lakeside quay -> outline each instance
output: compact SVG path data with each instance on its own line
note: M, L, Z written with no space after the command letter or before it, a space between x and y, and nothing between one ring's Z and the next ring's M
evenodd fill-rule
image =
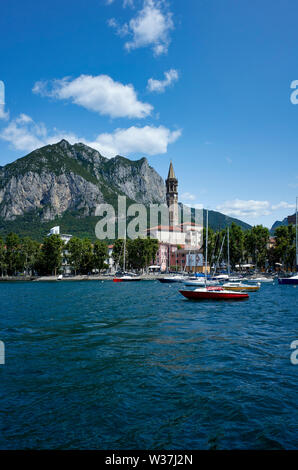
M0 278L0 282L47 282L51 281L53 282L76 281L105 281L112 280L115 276L113 273L108 275L84 275L68 276L58 280L57 275L45 276L6 276ZM165 274L143 274L139 276L142 280L156 280L160 278L164 277Z

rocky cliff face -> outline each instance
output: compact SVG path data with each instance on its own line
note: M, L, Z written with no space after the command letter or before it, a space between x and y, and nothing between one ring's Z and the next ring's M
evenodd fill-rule
M42 220L53 220L56 216L60 216L69 210L77 212L77 215L82 217L94 214L96 205L105 202L116 204L118 195L125 195L131 200L145 204L165 202L165 186L163 180L154 169L150 167L146 158L134 161L118 156L109 160L102 156L95 150L81 143L71 145L63 139L61 142L41 148L10 164L0 168L0 216L6 220L12 220L30 211L38 212Z

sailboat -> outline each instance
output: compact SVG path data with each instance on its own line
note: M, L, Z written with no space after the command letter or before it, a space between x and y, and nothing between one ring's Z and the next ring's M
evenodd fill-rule
M205 263L205 287L198 288L193 290L178 290L182 295L188 299L195 300L244 300L249 298L249 295L246 293L227 290L220 286L207 286L207 271L208 249L208 211L207 209L206 220L206 232ZM229 265L228 267L230 272Z
M293 275L293 276L286 278L278 278L278 283L284 285L282 284L294 285L298 285L298 214L297 216L298 197L296 197L296 274Z
M129 282L140 281L141 279L139 276L133 273L128 273L125 271L126 263L126 232L125 235L123 243L123 251L124 249L123 256L123 275L119 276L113 278L113 282L118 282L116 283L123 282Z

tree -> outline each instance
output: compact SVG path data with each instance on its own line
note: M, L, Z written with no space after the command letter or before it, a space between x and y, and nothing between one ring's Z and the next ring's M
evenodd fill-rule
M252 229L246 232L245 237L244 243L245 249L247 255L252 257L254 264L258 266L264 268L268 259L268 252L269 232L268 228L264 227L261 224L256 226L252 227Z
M54 234L48 237L45 237L44 242L41 249L41 258L39 262L39 266L41 266L44 271L48 273L57 274L57 270L61 267L62 261L62 249L64 244L59 235Z
M105 262L108 256L108 248L106 243L100 240L96 240L94 244L93 251L93 261L94 267L100 271L106 266Z
M146 266L149 266L151 263L152 262L154 263L156 257L157 251L158 253L159 245L158 240L151 238L147 238L146 240L145 238L146 246Z
M21 242L20 251L21 263L23 266L26 273L27 274L28 274L34 270L39 255L40 249L40 244L34 240L33 240L29 237L25 237Z
M233 269L234 267L235 269L235 265L241 263L243 259L244 245L244 234L240 226L236 225L233 221L229 230L230 257L230 263Z
M66 246L66 255L75 273L75 275L80 271L82 263L83 241L77 237L72 237L69 241Z
M296 263L295 258L295 226L290 225L288 226L281 226L276 228L275 233L276 243L274 251L275 253L275 257L278 261L282 263L286 269L293 269Z
M117 239L114 244L113 247L112 257L116 266L120 266L121 270L122 269L124 261L124 255L123 257L124 251L124 240L122 239ZM126 260L127 258L128 253L127 250L127 242L126 244Z
M0 264L1 276L3 276L3 275L6 270L7 265L6 264L6 253L5 246L4 242L2 238L0 238Z
M87 274L91 272L94 267L94 263L93 252L91 241L87 238L82 239L82 254L81 261L80 270L83 274Z
M20 254L20 240L19 236L14 233L9 233L6 239L6 259L7 271L9 275L16 275L17 271L21 270L23 266L22 265L22 260Z

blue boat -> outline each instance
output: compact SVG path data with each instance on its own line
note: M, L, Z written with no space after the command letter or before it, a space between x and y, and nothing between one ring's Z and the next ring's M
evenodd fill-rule
M281 284L298 285L298 273L288 278L278 278L278 283Z

